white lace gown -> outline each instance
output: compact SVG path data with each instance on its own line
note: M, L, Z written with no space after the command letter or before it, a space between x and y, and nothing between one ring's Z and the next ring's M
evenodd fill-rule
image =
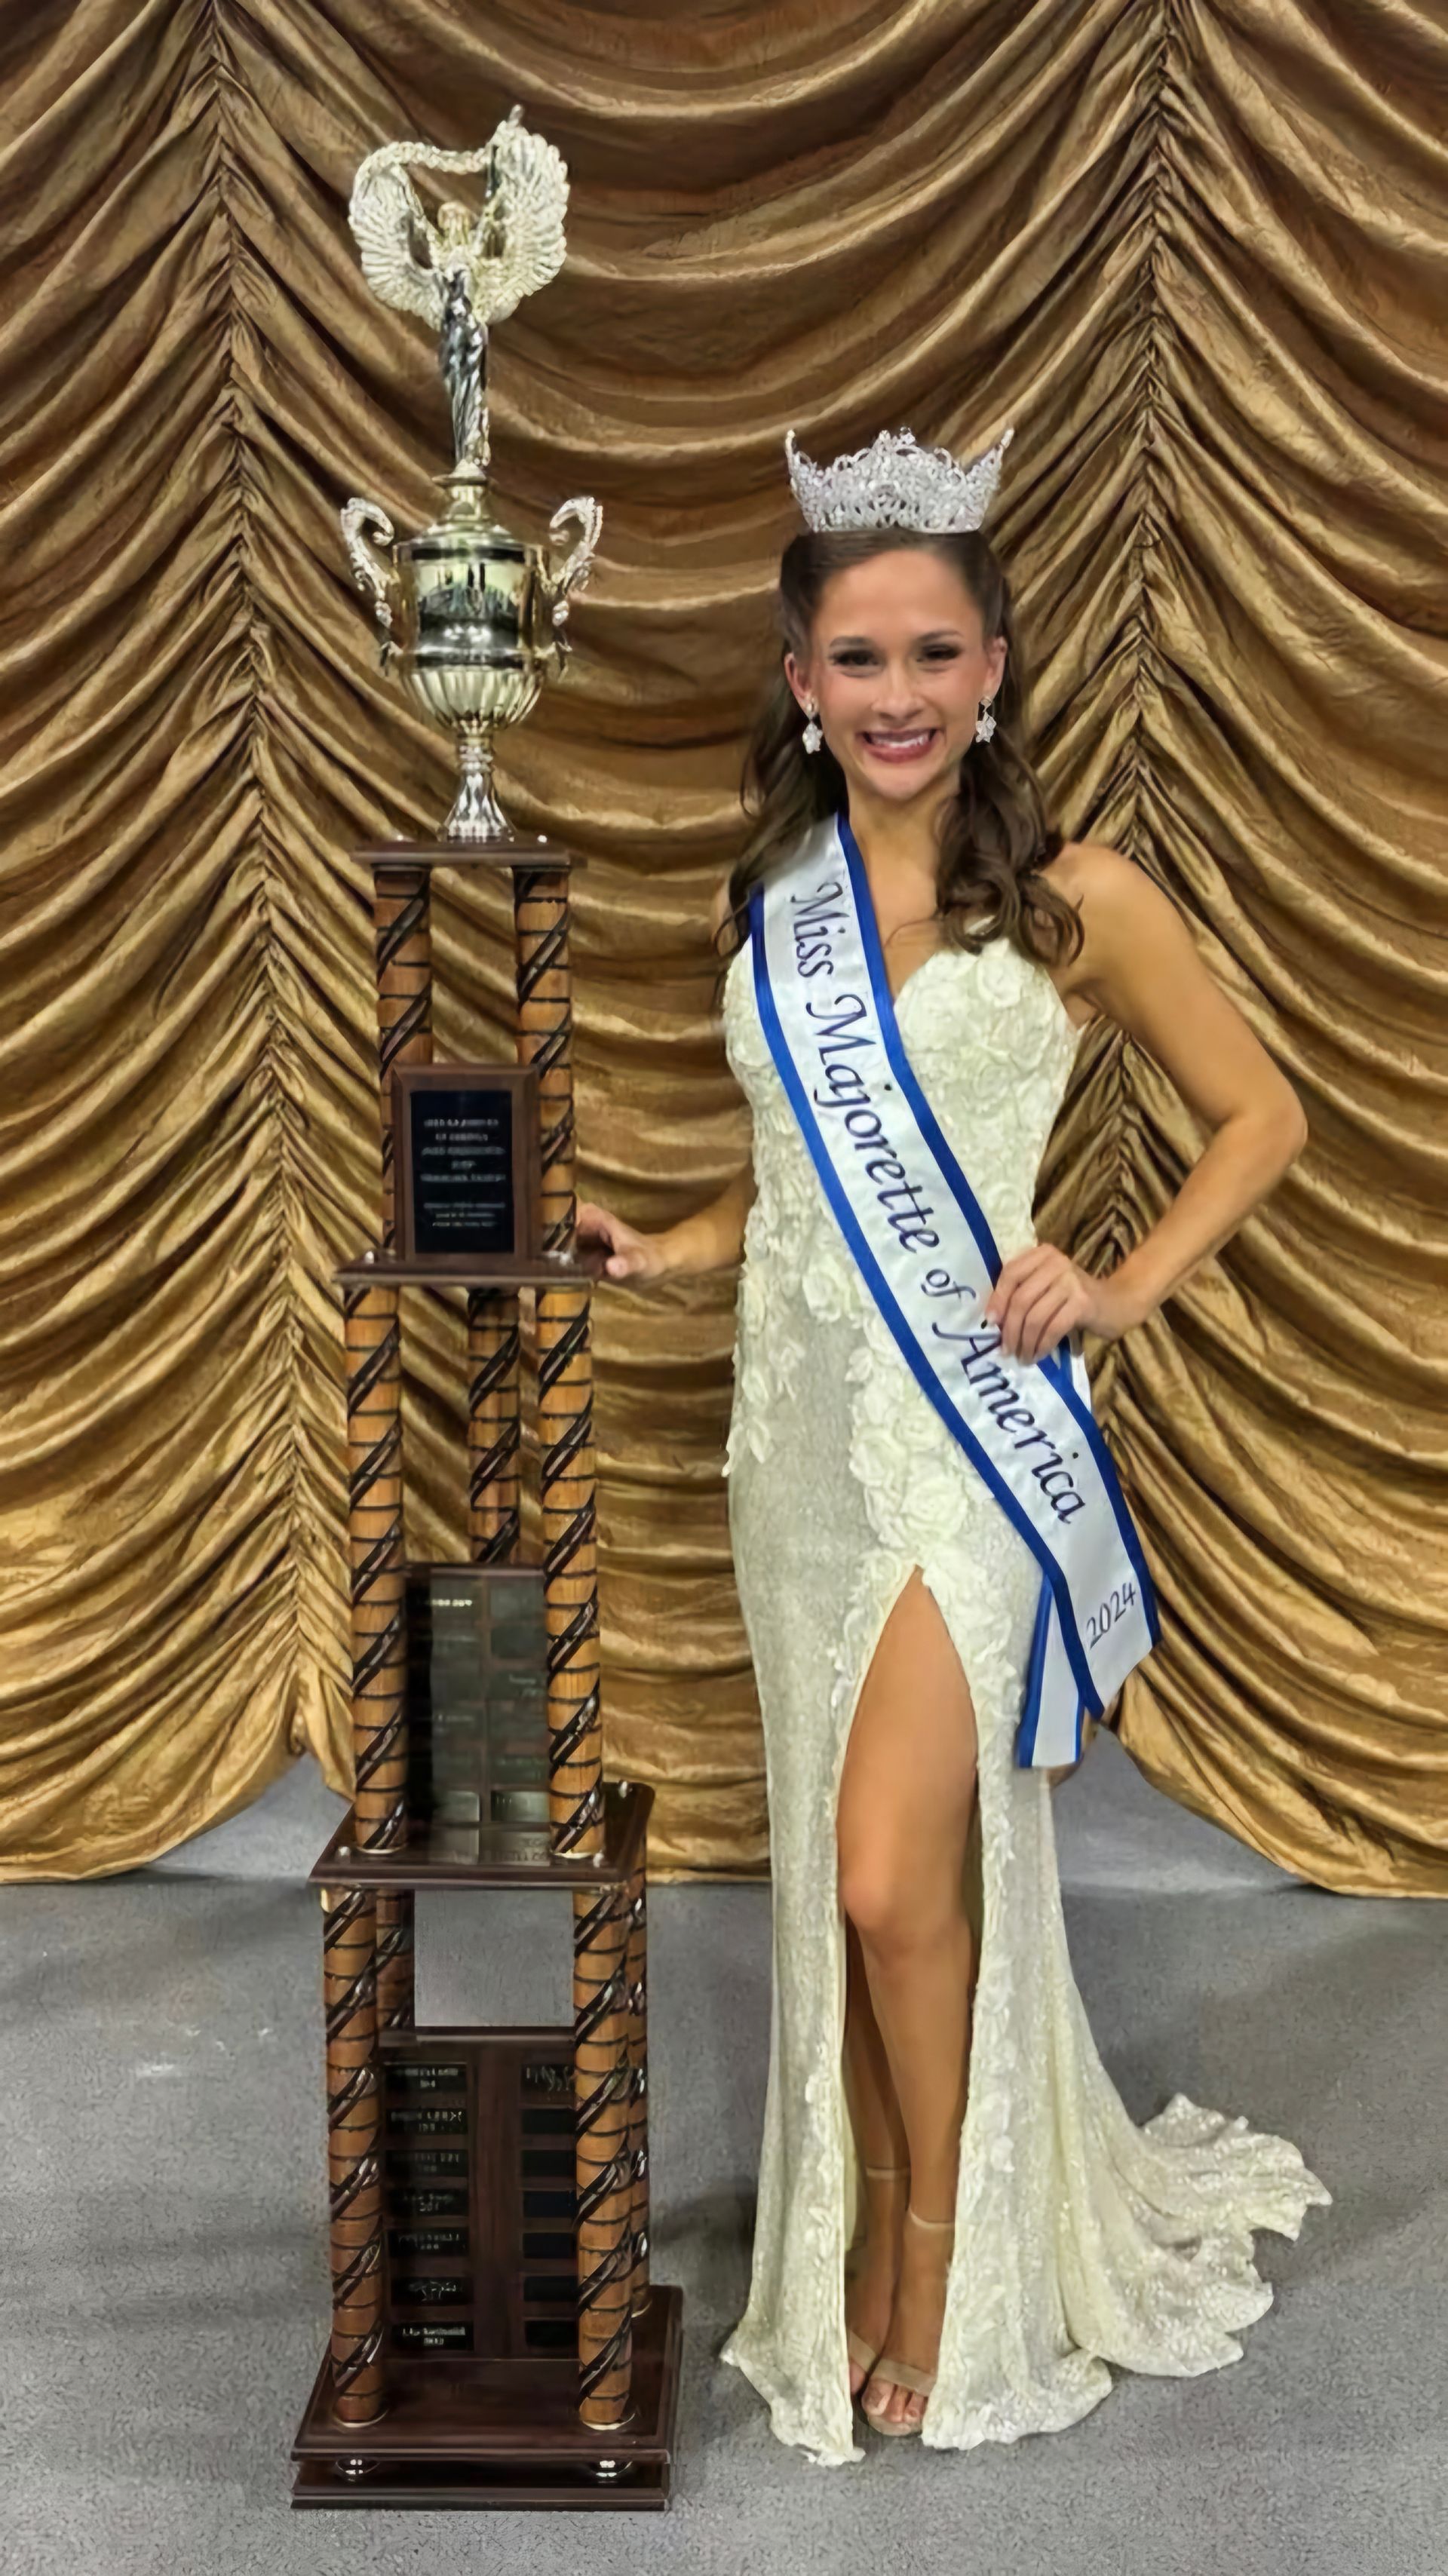
M1068 1960L1047 1777L1014 1765L1013 1740L1039 1578L1036 1565L907 1372L842 1243L775 1072L755 1006L748 949L731 963L725 990L726 1046L753 1113L757 1194L746 1232L727 1472L736 1573L763 1711L774 1905L772 2027L750 2300L723 2353L766 2399L774 2432L827 2466L860 2461L848 2388L842 2277L857 2188L841 2070L845 1961L834 1842L837 1788L858 1691L891 1606L916 1566L939 1604L972 1692L978 1732L978 1803L967 1876L979 1965L952 2260L936 2387L923 2418L925 2444L958 2449L1071 2426L1110 2392L1110 2364L1152 2374L1200 2374L1240 2358L1239 2332L1272 2303L1252 2258L1255 2228L1297 2237L1306 2207L1331 2201L1295 2146L1176 2094L1143 2128L1133 2123L1098 2055ZM910 976L896 1005L904 1047L989 1219L1003 1258L1033 1242L1033 1190L1077 1038L1048 973L1000 941L978 954L938 951Z

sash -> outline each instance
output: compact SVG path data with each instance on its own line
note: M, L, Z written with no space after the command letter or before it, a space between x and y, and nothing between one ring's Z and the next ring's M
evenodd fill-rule
M901 1041L863 862L846 819L837 816L815 826L785 870L753 889L750 910L756 1001L771 1054L834 1217L874 1301L915 1380L1038 1562L1042 1578L1014 1750L1019 1767L1046 1768L1079 1759L1085 1715L1097 1717L1159 1637L1157 1607L1145 1557L1092 1409L1084 1362L1064 1345L1030 1365L1002 1351L998 1328L981 1314L1002 1262L985 1216L924 1095Z

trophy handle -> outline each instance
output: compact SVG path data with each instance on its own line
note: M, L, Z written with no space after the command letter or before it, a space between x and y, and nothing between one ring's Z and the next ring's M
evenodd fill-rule
M354 497L347 502L340 515L343 538L357 588L369 595L379 633L380 657L384 671L396 646L392 633L395 573L391 564L380 561L363 531L372 530L384 552L392 547L396 536L387 514L376 504Z
M567 556L556 566L541 566L543 601L550 611L553 630L552 640L560 671L569 649L565 631L571 593L585 584L591 572L602 525L602 508L592 497L578 496L565 501L555 512L549 524L549 537L559 538L571 521L579 524L581 532Z

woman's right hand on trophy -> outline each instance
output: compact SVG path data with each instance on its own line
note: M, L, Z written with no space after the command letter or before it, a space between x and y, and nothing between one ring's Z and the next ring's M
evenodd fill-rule
M615 1280L649 1280L667 1275L671 1267L665 1248L667 1237L642 1234L594 1202L579 1202L576 1217L576 1242L579 1252L603 1252L602 1276Z

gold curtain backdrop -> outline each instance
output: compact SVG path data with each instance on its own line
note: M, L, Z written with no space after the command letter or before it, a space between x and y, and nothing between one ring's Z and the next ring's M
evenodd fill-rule
M568 680L503 748L513 810L584 852L575 938L583 1185L647 1226L691 1209L744 1159L748 1137L721 1051L705 913L736 840L738 752L771 651L768 596L792 513L780 448L788 425L825 456L898 424L966 449L1016 424L997 524L1033 648L1039 752L1062 823L1131 852L1184 906L1214 967L1302 1094L1312 1143L1268 1208L1154 1320L1097 1360L1097 1397L1157 1574L1166 1635L1119 1707L1120 1738L1151 1781L1286 1866L1338 1891L1444 1892L1448 1812L1448 1608L1444 1540L1448 699L1448 20L1407 0L796 0L763 8L277 0L34 0L2 32L5 688L0 696L0 1146L4 1167L0 1863L11 1876L91 1875L134 1866L247 1802L301 1750L346 1778L341 1334L330 1270L370 1235L378 1174L368 887L352 846L425 828L444 809L446 751L381 680L335 522L353 491L421 526L449 451L429 338L365 289L344 216L356 163L384 139L476 144L516 100L571 166L568 266L493 339L496 488L503 517L534 536L565 494L596 493L605 533ZM730 1280L597 1298L607 1762L657 1786L655 1870L757 1872L768 1859L760 1741L730 1565L720 1464L729 1393ZM1040 1229L1101 1266L1153 1221L1201 1142L1152 1062L1112 1034L1089 1040L1043 1175ZM456 1299L414 1298L407 1399L413 1553L464 1555L463 1341ZM497 894L456 878L437 888L438 1055L503 1052L512 960Z

